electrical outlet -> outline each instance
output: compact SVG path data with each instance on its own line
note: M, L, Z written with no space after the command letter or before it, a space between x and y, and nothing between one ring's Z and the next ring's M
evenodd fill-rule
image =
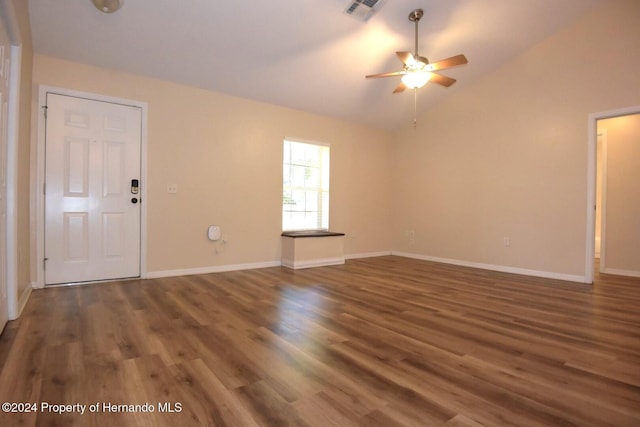
M415 230L405 230L405 237L406 237L409 244L412 245L415 243Z
M510 247L511 243L510 241L510 237L504 237L503 240L503 245L506 247Z
M174 194L176 194L178 191L178 187L176 183L171 183L167 184L167 193Z

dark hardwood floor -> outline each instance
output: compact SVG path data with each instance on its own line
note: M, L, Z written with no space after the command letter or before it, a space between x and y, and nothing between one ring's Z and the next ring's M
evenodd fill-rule
M640 279L597 275L594 286L450 266L396 257L382 257L348 261L345 265L293 271L282 267L194 276L35 290L21 318L7 326L0 339L0 403L35 404L37 412L0 412L0 425L55 426L290 426L640 426ZM52 412L56 405L87 405L85 414Z

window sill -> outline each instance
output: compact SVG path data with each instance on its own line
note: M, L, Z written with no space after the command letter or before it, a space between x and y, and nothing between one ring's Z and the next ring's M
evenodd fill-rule
M288 231L282 232L281 236L286 237L296 238L309 237L321 237L340 236L344 236L345 233L326 231L327 230L304 230L302 231Z

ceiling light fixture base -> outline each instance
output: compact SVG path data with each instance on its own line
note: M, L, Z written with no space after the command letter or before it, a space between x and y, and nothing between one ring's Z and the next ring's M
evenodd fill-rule
M95 7L99 10L104 13L111 13L115 12L121 8L125 0L91 0Z
M412 22L416 22L420 20L423 17L424 13L422 9L415 9L409 14L408 19Z

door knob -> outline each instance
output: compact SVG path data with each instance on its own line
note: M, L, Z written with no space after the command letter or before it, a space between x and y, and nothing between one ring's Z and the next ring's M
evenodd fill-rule
M134 197L134 198L131 199L131 201L134 205L135 204L138 202L138 199Z

